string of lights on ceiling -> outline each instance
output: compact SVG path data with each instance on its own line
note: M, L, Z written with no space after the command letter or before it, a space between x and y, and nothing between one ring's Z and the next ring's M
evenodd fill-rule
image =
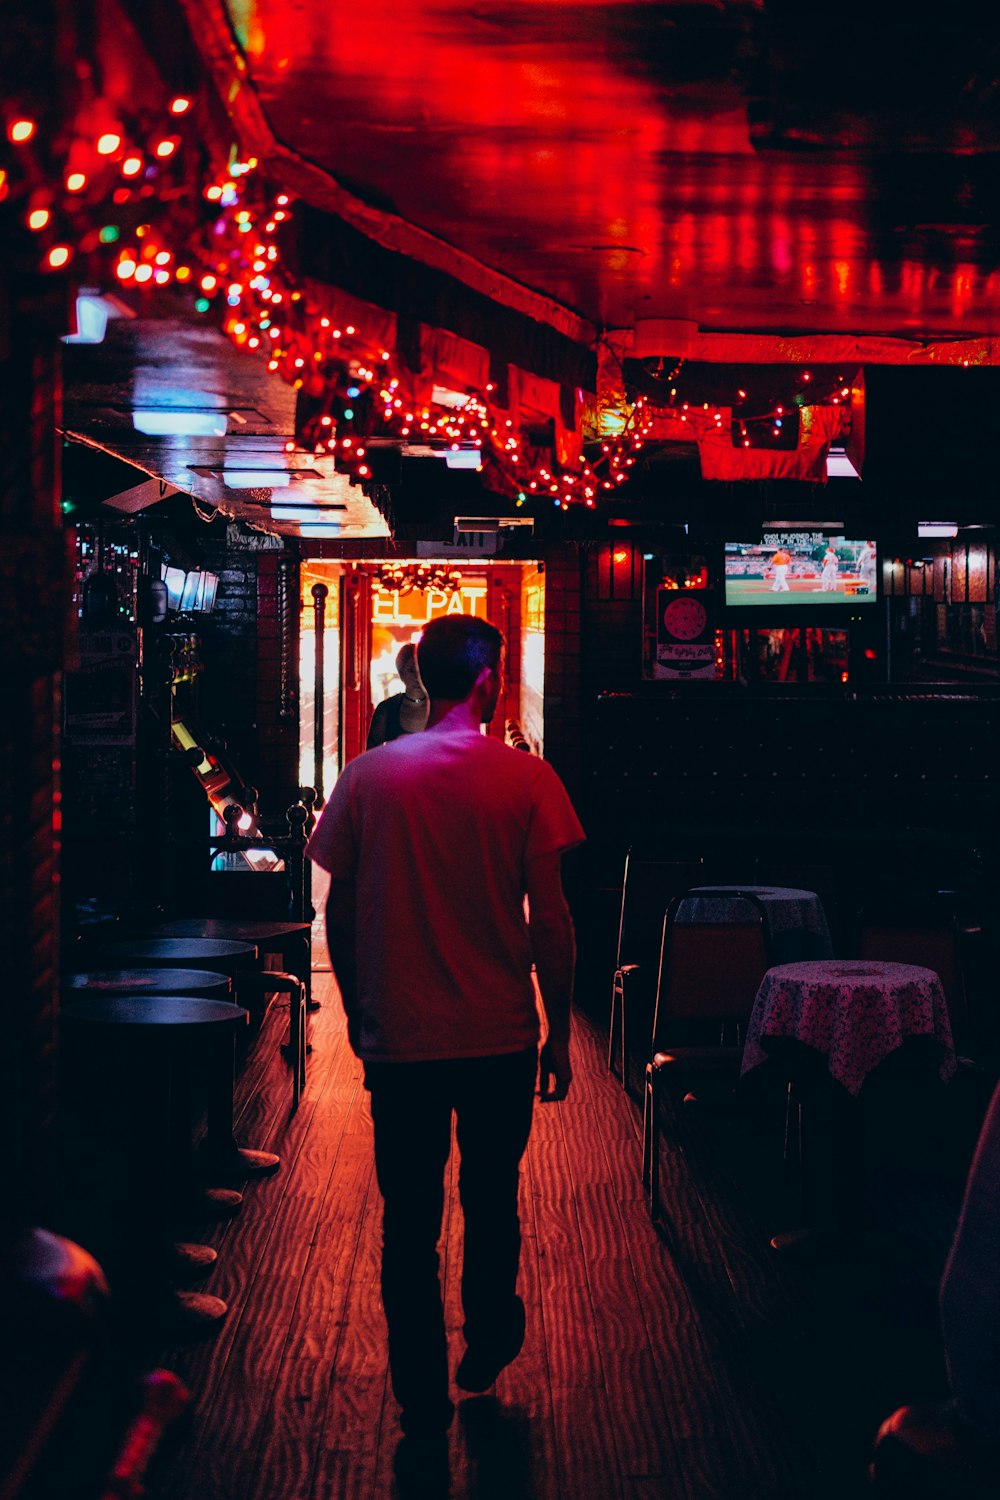
M781 403L756 409L752 392L739 386L727 402L685 400L686 363L649 367L654 392L631 390L623 373L615 391L598 393L599 414L577 467L555 462L554 445L541 445L516 412L503 407L492 384L444 403L415 400L413 374L403 359L353 322L339 324L300 287L283 254L284 237L295 211L290 195L262 183L256 161L231 152L224 172L212 169L198 135L191 97L176 94L158 112L147 107L126 124L91 88L70 122L45 139L37 119L10 106L5 121L8 151L0 173L0 213L13 213L37 245L33 263L44 272L78 273L109 261L120 286L151 291L176 284L189 291L199 314L215 313L232 341L311 398L309 411L288 451L303 445L316 454L330 454L362 483L373 480L368 441L385 436L471 456L488 486L513 498L517 506L593 507L626 484L652 443L665 436L664 417L684 423L733 423L733 441L748 447L764 428L778 439L790 412ZM803 369L793 404L797 408L816 398L809 391L811 371ZM849 404L850 386L815 392L820 401Z

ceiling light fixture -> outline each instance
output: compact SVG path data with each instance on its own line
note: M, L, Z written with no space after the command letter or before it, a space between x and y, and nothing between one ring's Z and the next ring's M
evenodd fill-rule
M918 538L951 538L958 535L958 522L946 521L919 521L917 529Z

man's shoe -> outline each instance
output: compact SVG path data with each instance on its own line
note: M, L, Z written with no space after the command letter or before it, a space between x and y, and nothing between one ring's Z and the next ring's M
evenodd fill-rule
M450 1490L447 1431L423 1432L406 1433L396 1448L393 1465L399 1497L410 1497L414 1500L445 1500Z
M487 1340L475 1341L469 1345L456 1371L456 1384L463 1390L474 1393L484 1392L494 1384L501 1370L514 1360L522 1348L525 1334L525 1310L521 1298L516 1298L509 1323L503 1333Z

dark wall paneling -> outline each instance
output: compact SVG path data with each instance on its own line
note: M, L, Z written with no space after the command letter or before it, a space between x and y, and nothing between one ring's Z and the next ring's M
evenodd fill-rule
M263 620L258 632L258 565L264 553L235 547L226 539L215 539L202 544L203 565L218 574L219 582L215 610L198 624L204 639L205 671L198 685L199 728L205 733L225 740L242 776L252 784L261 786L257 688L258 639L267 640Z
M1000 807L1000 778L993 749L1000 729L1000 698L885 693L865 699L699 698L693 691L661 699L634 695L597 697L586 727L587 812L605 847L622 856L632 841L649 839L672 858L739 847L769 858L793 844L798 859L826 862L837 857L853 866L857 888L863 888L878 865L877 848L924 837L939 863L934 878L948 879L955 864L983 845L984 831L995 826Z
M591 596L599 601L627 604L641 598L643 561L641 550L630 542L615 542L599 543L592 551L594 567L588 574L588 581L591 585Z
M969 546L968 557L967 580L969 602L981 603L987 600L988 548L983 544Z
M544 746L546 759L551 761L566 784L575 803L579 805L581 786L581 571L579 548L574 543L547 549L545 568L545 639Z
M600 691L630 691L638 686L641 674L642 628L641 581L634 586L632 567L628 567L627 576L617 579L620 596L616 598L612 547L605 542L584 546L581 561L582 612L580 630L582 692L586 704Z
M934 598L936 602L943 603L947 600L949 561L945 556L936 556L934 560Z
M26 286L0 257L0 279L11 299L0 296L0 522L4 531L3 597L0 601L0 657L5 671L0 727L0 940L5 962L0 1059L0 1133L10 1145L0 1213L0 1256L23 1226L53 1222L58 936L58 740L59 681L68 594L59 509L59 444L55 434L62 413L57 336L65 331L65 294L54 281L33 279Z

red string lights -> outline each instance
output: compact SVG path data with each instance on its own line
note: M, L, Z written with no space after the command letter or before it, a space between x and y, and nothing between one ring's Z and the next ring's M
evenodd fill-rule
M630 392L623 377L584 449L575 431L577 461L559 463L557 440L540 438L514 399L508 407L492 385L462 393L429 386L426 376L413 371L395 347L393 314L359 302L357 314L340 316L351 300L330 288L333 306L322 306L316 288L299 283L284 254L285 234L295 212L290 196L261 182L256 161L231 154L225 172L211 171L188 97L178 94L152 113L121 120L104 101L91 97L49 140L33 115L12 106L5 121L6 155L0 158L0 216L13 216L29 246L24 257L45 272L112 273L120 288L153 291L177 285L190 291L200 314L215 311L228 338L300 392L297 441L363 481L372 479L371 441L389 438L459 456L481 472L485 485L511 498L517 507L593 508L626 486L644 459L647 445L695 424L691 402L677 400L689 371L678 360L654 395ZM713 422L719 430L730 413L746 445L756 424L770 424L774 439L782 432L783 408L751 412L747 390L740 389L727 404L703 402L697 425ZM846 385L832 397L833 404L850 399ZM807 391L811 372L800 376Z
M182 144L174 122L190 108L190 99L177 95L169 104L170 125L164 125L158 111L140 112L128 124L116 119L109 103L85 88L73 111L46 130L34 115L11 107L5 122L6 157L0 170L0 194L5 232L15 246L18 230L35 243L34 253L27 244L15 249L17 259L45 271L64 271L96 256L104 259L110 246L127 242L130 248L119 252L119 263L133 264L132 277L138 285L190 279L189 242L199 226L189 209L191 188L204 169L200 149L180 168L174 160ZM169 211L170 230L156 236L152 221ZM173 246L184 244L184 253L179 258Z

